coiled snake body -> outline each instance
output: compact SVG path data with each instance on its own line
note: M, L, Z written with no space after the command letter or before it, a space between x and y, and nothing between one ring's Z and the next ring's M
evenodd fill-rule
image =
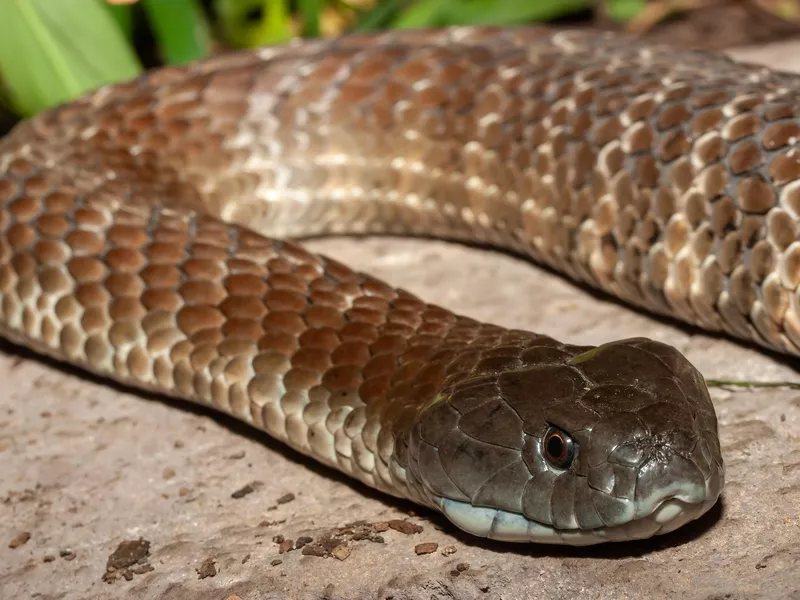
M735 63L721 56L650 46L616 36L540 29L457 28L452 30L353 36L223 56L102 89L25 122L0 142L0 283L2 336L40 352L133 386L212 406L375 488L438 509L466 532L502 540L578 544L641 538L672 530L702 514L716 502L725 480L714 411L702 376L674 348L642 338L582 348L524 331L508 330L456 315L283 239L341 232L414 234L485 243L527 254L541 264L639 307L792 354L800 354L800 244L797 233L800 204L800 79Z

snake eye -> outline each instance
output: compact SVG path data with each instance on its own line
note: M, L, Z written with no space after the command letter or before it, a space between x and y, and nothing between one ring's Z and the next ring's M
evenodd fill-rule
M574 441L565 432L550 425L542 441L543 446L542 450L548 462L554 467L562 470L569 468L573 460L575 452Z

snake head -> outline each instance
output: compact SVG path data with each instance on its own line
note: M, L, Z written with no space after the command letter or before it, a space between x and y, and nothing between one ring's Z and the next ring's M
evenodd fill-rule
M564 345L539 335L501 361L496 356L475 366L467 377L452 383L422 412L409 437L408 470L410 484L459 527L475 535L506 541L580 545L645 538L669 532L702 515L715 504L725 482L715 414L703 376L675 348L640 337L589 348Z

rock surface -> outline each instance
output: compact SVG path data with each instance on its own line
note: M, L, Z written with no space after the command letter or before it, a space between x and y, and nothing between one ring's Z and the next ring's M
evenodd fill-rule
M131 598L136 599L335 599L612 598L800 598L800 391L785 388L713 389L727 469L727 484L721 504L703 519L671 535L641 543L602 546L581 550L485 543L461 535L438 516L375 494L231 421L181 404L170 404L124 392L4 348L0 362L0 598L77 599ZM337 239L311 243L312 248L404 287L426 299L483 320L535 330L572 343L599 343L624 336L645 335L677 346L708 378L800 382L797 363L728 341L680 328L591 295L523 261L499 254L435 242ZM734 52L738 57L800 72L800 41Z

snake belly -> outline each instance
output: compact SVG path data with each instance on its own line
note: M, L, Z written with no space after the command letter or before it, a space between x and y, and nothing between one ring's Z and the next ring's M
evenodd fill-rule
M637 307L794 355L799 354L800 208L800 78L733 62L719 55L653 46L614 35L528 28L469 28L356 35L219 56L190 65L156 70L134 81L107 86L20 124L0 142L0 334L17 344L128 385L213 407L374 488L434 508L473 535L508 541L577 544L644 538L676 529L714 506L725 482L716 418L703 377L677 349L639 337L593 347L564 344L544 335L481 323L429 303L331 259L310 253L289 239L333 233L409 234L485 244L525 254L540 264Z

